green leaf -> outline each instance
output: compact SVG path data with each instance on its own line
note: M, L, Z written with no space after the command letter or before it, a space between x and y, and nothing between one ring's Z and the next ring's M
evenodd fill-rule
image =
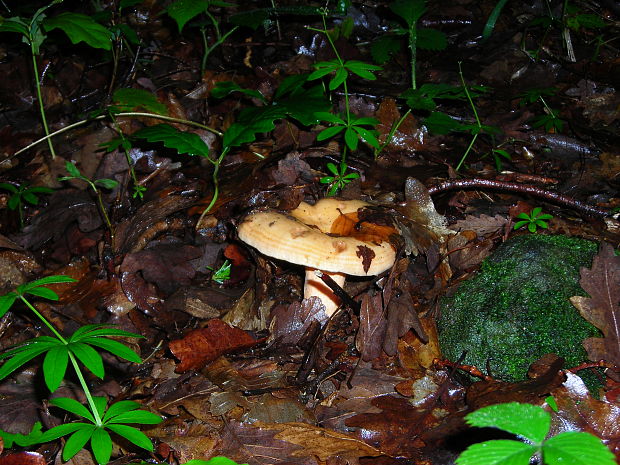
M396 54L401 50L403 42L401 38L393 35L383 35L378 39L371 43L370 52L374 61L380 64L384 64L389 60L391 56Z
M45 287L36 287L26 291L25 294L29 294L51 300L57 301L59 298L58 294L50 289Z
M432 111L430 116L424 119L424 123L430 132L437 134L447 134L451 131L461 131L466 127L443 112Z
M547 440L543 445L543 457L546 464L551 465L559 465L563 464L578 465L612 465L616 464L614 456L610 450L602 443L600 439L591 434L583 432L564 432Z
M237 84L231 81L224 81L218 83L211 91L211 96L220 99L225 97L231 93L235 92L239 92L250 97L258 99L264 103L266 103L266 100L262 93L257 90L243 88Z
M344 139L347 146L351 151L353 151L357 150L359 139L357 134L352 128L348 127L345 131L344 135Z
M544 440L549 431L551 420L550 414L538 406L514 402L509 403L497 404L484 407L465 416L465 420L469 425L479 427L491 427L498 428L527 439L535 443L539 443Z
M83 177L76 165L74 163L67 161L65 164L65 168L68 173L72 176L76 178L81 178Z
M346 126L346 122L341 118L338 116L328 112L316 112L315 115L319 120L336 124L344 126Z
M130 111L138 109L143 109L149 112L161 115L168 115L167 107L158 101L155 95L143 89L123 88L115 91L112 99L113 103L117 106L119 111Z
M180 154L185 154L202 156L208 158L209 152L209 148L206 144L197 134L181 131L167 124L160 124L154 126L146 127L134 133L134 137L143 138L150 142L157 143L163 143L164 146L175 150Z
M31 347L33 345L27 345L27 346L4 363L0 369L0 380L3 379L18 368L47 350L50 347L40 346Z
M15 194L18 193L18 188L13 185L9 183L1 182L0 185L0 189L4 189L9 191L10 192Z
M390 9L396 14L402 18L410 28L419 20L426 10L424 0L396 0L389 5Z
M365 141L367 143L371 146L378 149L380 146L379 142L373 132L364 128L357 126L353 126L353 130L358 133L360 137L362 137Z
M92 435L90 444L95 458L98 464L105 465L109 462L112 451L112 441L110 437L109 433L102 428L98 428L94 430Z
M352 120L352 124L356 126L365 126L363 125L375 127L379 124L379 122L376 118L370 117L360 117L362 118L357 118Z
M209 1L183 0L177 0L169 5L165 12L176 22L180 33L181 32L185 24L200 14L208 10L210 3Z
M347 70L343 67L339 67L336 72L333 78L329 81L329 85L328 88L332 91L336 89L347 79L348 75L348 74Z
M212 458L207 461L196 459L190 460L183 465L239 465L234 461L226 457L222 456L218 456Z
M9 309L11 308L17 297L18 297L16 293L12 292L11 293L0 296L0 318L4 316Z
M139 338L145 338L142 335L101 324L92 324L90 325L86 325L79 328L73 334L70 339L70 341L77 341L85 337L91 338L92 337L113 336Z
M153 446L151 440L143 433L139 430L133 427L126 425L115 424L107 425L107 428L122 437L131 442L137 446L149 451L153 451Z
M22 195L22 199L31 204L32 205L37 205L39 200L37 196L33 193L29 191L23 191Z
M446 49L447 45L447 39L446 35L442 32L438 30L430 28L418 28L417 44L416 44L419 49L427 50L438 51Z
M29 35L29 28L27 24L21 18L17 17L5 19L0 23L0 32L13 32L18 33L26 37Z
M99 353L89 345L82 342L69 343L68 349L78 358L78 360L96 376L102 380L105 374L104 370L103 361Z
M248 27L255 30L262 25L265 21L269 19L270 14L268 9L252 9L254 10L244 11L235 14L230 17L230 22L235 25L240 26Z
M69 12L64 12L53 18L47 18L43 21L46 32L59 28L65 32L73 44L76 44L83 41L93 48L100 48L108 51L112 49L112 35L110 31L101 25L97 23L89 16L81 14Z
M20 288L24 292L36 287L44 286L50 284L70 283L77 282L77 280L68 276L62 275L51 275L25 284L17 288L19 294Z
M99 185L107 189L114 189L119 184L118 181L106 178L102 178L104 179L98 179L94 181L94 185Z
M123 413L135 410L142 406L137 402L128 400L123 401L119 401L114 403L108 408L103 417L102 420L105 423L110 419L115 416Z
M344 66L350 71L355 74L364 79L371 80L376 80L376 76L370 71L376 71L381 70L381 66L374 65L360 61L356 60L352 60L345 62Z
M50 399L50 404L74 414L74 415L85 418L94 423L95 423L94 417L90 411L83 405L77 401L70 398L59 397L57 398Z
M530 222L529 220L523 220L525 221L520 221L515 223L514 226L514 230L515 230L519 229L527 224L531 223Z
M133 410L126 412L120 413L109 419L106 423L107 425L116 424L136 423L137 424L157 424L162 421L161 417L151 412L144 410Z
M102 418L105 414L107 404L107 400L106 397L102 396L93 396L93 403L98 413L100 418Z
M345 126L333 126L328 128L327 128L320 132L317 136L317 141L321 141L329 139L333 137L341 132L345 129Z
M66 440L62 455L63 461L68 461L78 453L87 443L97 428L95 425L82 424L80 428L78 429Z
M65 376L68 363L68 348L64 344L61 346L57 346L49 350L46 355L43 362L43 372L45 381L48 388L52 393L57 390Z
M2 438L4 449L8 449L12 448L14 444L21 447L29 447L33 445L41 443L42 432L41 431L42 426L41 422L36 422L32 427L31 431L27 435L16 433L10 433L0 430L0 438Z
M50 442L54 440L76 431L90 425L85 423L65 423L52 428L46 431L41 435L40 440L41 443Z
M531 456L538 450L535 446L512 440L493 440L469 446L455 461L455 465L529 465Z
M141 363L142 361L139 355L134 352L134 351L123 344L119 342L114 340L97 338L97 339L91 338L93 339L85 339L85 342L93 346L99 347L117 356L118 357L134 363Z

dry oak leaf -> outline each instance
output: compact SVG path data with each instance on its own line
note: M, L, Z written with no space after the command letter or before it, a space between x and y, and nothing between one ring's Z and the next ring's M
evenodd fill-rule
M174 356L181 361L174 371L181 373L190 370L196 370L200 369L220 356L232 352L251 347L259 342L248 333L240 329L233 327L218 319L208 320L206 327L191 331L181 339L170 341L169 347Z
M620 381L620 256L615 256L613 247L609 244L603 243L598 255L593 260L591 269L581 268L581 274L580 285L591 297L574 296L570 299L572 303L580 312L583 317L603 332L603 338L587 338L583 343L590 359L594 361L604 360L615 365L617 369L608 371L608 375L616 381Z
M375 457L385 455L379 450L354 437L335 431L299 422L277 423L264 423L259 421L252 425L265 430L280 430L273 438L281 440L303 447L292 452L295 457L308 456L315 457L320 463L324 463L327 459L335 457L346 459L350 465L356 465L360 457Z

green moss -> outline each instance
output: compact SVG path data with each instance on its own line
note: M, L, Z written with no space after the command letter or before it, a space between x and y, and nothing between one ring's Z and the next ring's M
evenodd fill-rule
M530 363L547 353L554 353L566 358L566 366L571 367L588 359L581 343L584 338L601 335L597 329L580 316L568 299L575 295L585 295L578 282L580 266L589 267L597 249L597 243L576 238L534 234L517 236L498 247L495 253L484 262L479 273L461 285L454 295L443 299L441 305L441 317L438 322L440 343L444 357L456 361L463 352L468 351L463 363L475 365L484 370L488 360L492 376L509 381L524 380Z

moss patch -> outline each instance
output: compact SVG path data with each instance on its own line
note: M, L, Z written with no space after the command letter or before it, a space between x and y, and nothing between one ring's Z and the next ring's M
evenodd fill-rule
M441 317L438 322L440 343L444 357L456 361L464 351L468 351L463 363L475 365L484 371L488 360L492 376L508 381L525 380L529 365L546 353L554 353L565 358L568 368L588 359L581 343L587 337L600 336L600 332L583 318L567 299L575 295L585 295L578 282L580 266L589 267L597 249L597 244L586 240L559 235L555 236L534 234L517 236L498 247L495 253L484 262L479 273L461 285L454 295L443 299L441 305Z

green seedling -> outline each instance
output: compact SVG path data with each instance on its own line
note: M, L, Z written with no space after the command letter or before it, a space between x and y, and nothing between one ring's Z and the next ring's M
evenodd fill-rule
M328 196L334 196L338 191L343 189L350 182L360 177L358 173L347 173L348 167L346 162L341 162L338 167L333 163L327 163L327 168L332 174L332 176L325 176L320 179L321 183L329 185L328 192Z
M102 349L130 362L140 363L141 359L134 351L110 337L127 337L142 338L140 335L100 324L85 325L77 330L68 338L62 335L30 302L28 295L55 301L59 300L59 295L46 286L52 284L71 283L76 281L68 276L57 275L47 277L18 286L14 291L0 297L0 317L4 316L18 299L27 306L54 336L40 336L26 341L0 355L0 360L6 360L0 368L0 380L37 357L44 355L42 366L45 384L51 393L56 391L65 377L69 362L73 368L87 400L87 407L73 399L60 397L50 400L50 404L89 421L63 424L41 433L41 424L35 424L29 435L16 435L0 431L3 440L23 446L27 446L50 441L69 435L63 450L63 460L68 461L89 442L97 463L106 464L109 460L112 448L112 440L107 429L139 447L152 451L153 447L148 437L129 424L156 424L162 421L159 416L147 411L139 410L140 404L132 401L120 401L106 408L106 400L102 397L93 397L79 363L102 380L105 374L103 360L97 349Z
M417 49L434 50L436 51L445 49L447 45L447 39L443 32L429 28L419 28L417 24L426 11L426 0L396 0L390 4L390 9L403 20L407 27L406 29L395 29L394 34L406 36L410 57L411 79L411 89L416 90L418 85L416 81L417 53ZM384 43L389 47L393 42L388 36ZM376 57L379 50L375 44L374 51Z
M517 219L521 219L514 224L514 230L516 230L526 226L531 233L535 233L538 228L548 229L548 225L546 221L551 219L554 217L551 215L542 213L542 207L533 208L529 214L524 212L517 215Z
M562 432L546 440L551 426L551 414L537 405L514 403L498 404L484 407L465 416L466 422L471 426L482 428L496 428L518 436L519 440L504 439L487 441L469 446L456 460L456 465L530 465L532 457L537 457L544 465L583 464L612 465L616 463L614 456L599 438L589 433L573 431Z
M20 228L24 227L24 212L25 204L38 205L39 201L38 194L50 194L54 192L53 189L42 186L31 186L26 183L16 186L10 183L0 182L0 189L8 190L11 194L7 204L12 211L18 210Z
M111 51L112 41L112 33L103 26L97 23L89 16L69 12L65 12L51 18L47 17L46 11L64 0L53 0L48 4L38 9L30 19L18 17L7 18L0 22L0 32L11 32L20 34L24 42L30 47L39 111L50 151L54 159L56 155L51 139L43 102L37 61L40 54L40 48L47 37L47 32L57 29L64 31L73 43L83 42L92 47Z
M171 3L166 9L167 14L176 22L180 33L186 24L202 15L204 19L195 22L198 27L199 27L203 43L203 54L201 62L201 76L205 72L207 60L212 51L223 43L233 33L238 29L238 26L233 26L227 32L222 33L220 22L209 10L211 7L224 8L234 7L234 4L218 0L178 0ZM207 34L208 26L212 26L215 36L215 41L209 46Z
M543 103L546 114L535 117L532 121L532 126L536 128L538 127L542 127L548 132L561 133L564 127L565 121L559 117L559 111L551 108L549 106L541 95L538 99Z
M211 279L215 282L219 284L223 284L226 280L230 279L231 269L232 264L226 259L221 266L216 270L211 267L206 267L213 272Z
M340 56L327 27L325 11L322 15L323 29L308 28L325 35L336 56L333 60L315 63L315 71L308 76L309 81L321 79L329 75L328 86L329 91L334 91L342 86L345 103L345 110L344 115L337 115L323 111L314 113L321 120L334 124L319 133L316 139L321 141L329 139L343 132L345 145L341 156L340 171L332 164L333 168L327 167L334 175L333 181L320 181L330 184L330 195L334 195L338 190L352 179L346 173L346 150L357 150L358 144L361 139L377 150L381 149L374 129L379 122L375 118L365 117L356 117L351 113L349 100L348 81L351 74L367 80L376 80L374 72L379 71L381 67L355 60L344 61Z
M99 186L108 189L114 189L118 184L118 182L114 180L105 178L103 179L98 179L93 181L81 174L79 170L75 164L71 162L66 162L65 167L70 176L59 177L58 181L79 180L87 183L94 192L97 198L98 206L101 214L111 234L112 242L114 239L114 228L107 213L107 212Z

